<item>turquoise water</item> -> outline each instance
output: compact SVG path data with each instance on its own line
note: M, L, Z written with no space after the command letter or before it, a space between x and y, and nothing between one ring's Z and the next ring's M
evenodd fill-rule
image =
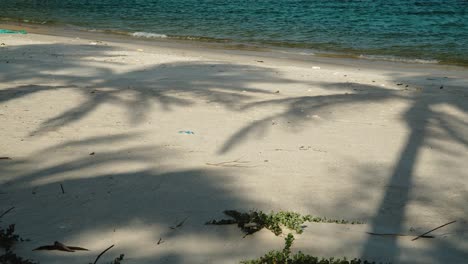
M195 39L206 39L305 49L316 51L391 58L430 60L453 64L468 65L468 0L328 0L184 0L7 0L0 0L0 18L19 19L39 23L70 24L90 29L113 30L124 31L139 37L171 37Z

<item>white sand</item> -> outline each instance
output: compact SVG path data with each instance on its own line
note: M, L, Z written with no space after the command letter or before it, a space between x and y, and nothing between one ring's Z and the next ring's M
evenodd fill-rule
M13 160L0 160L0 213L14 205L14 210L1 218L1 227L14 222L18 233L32 241L18 244L15 252L43 263L89 263L108 245L116 244L99 262L105 264L124 252L126 263L233 263L258 257L270 250L282 248L283 239L266 230L245 238L235 226L204 226L205 221L222 218L225 209L276 211L286 210L333 218L365 221L364 225L309 224L302 235L297 235L293 249L318 256L355 257L394 263L463 263L468 257L468 70L449 66L400 64L338 59L310 58L303 61L263 52L213 50L181 44L117 41L95 41L102 38L78 38L30 34L0 36L0 92L0 156L9 156ZM458 222L432 233L436 238L411 241L411 237L379 237L367 235L366 231L416 235L452 220ZM68 253L30 250L56 240L71 245L89 248L89 252ZM176 230L169 228L186 218L184 225ZM210 164L238 160L223 167ZM180 134L187 129L195 134ZM161 237L164 243L156 245Z

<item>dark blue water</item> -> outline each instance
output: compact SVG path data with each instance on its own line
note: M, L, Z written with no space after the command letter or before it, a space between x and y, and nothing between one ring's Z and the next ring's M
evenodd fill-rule
M193 37L208 39L308 49L358 55L370 55L411 59L436 60L445 63L468 65L468 0L319 0L118 0L0 0L0 17L38 22L71 24L91 29L99 29L153 33L182 38ZM156 37L160 35L145 35Z

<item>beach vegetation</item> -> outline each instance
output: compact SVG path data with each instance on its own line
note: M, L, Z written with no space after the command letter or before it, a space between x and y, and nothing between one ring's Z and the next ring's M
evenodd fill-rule
M3 252L0 256L0 263L5 264L36 264L38 263L28 259L25 259L15 254L12 249L16 243L24 241L19 235L15 233L15 225L13 224L7 227L6 229L0 228L0 250L3 250Z
M371 262L355 258L350 260L349 261L346 257L342 258L321 258L306 254L305 254L300 251L296 253L292 253L291 247L295 238L291 232L285 238L285 244L283 250L273 250L267 253L263 256L257 259L251 260L242 261L241 264L376 264L375 262Z
M307 215L301 215L300 213L288 211L272 212L268 214L261 211L252 211L245 213L234 210L227 210L223 213L233 219L211 220L205 224L219 225L237 224L240 229L248 235L252 234L265 228L271 231L277 236L283 233L283 227L293 231L300 235L306 226L304 225L306 222L323 223L348 224L361 224L364 222L356 221L352 221L341 219L337 219Z

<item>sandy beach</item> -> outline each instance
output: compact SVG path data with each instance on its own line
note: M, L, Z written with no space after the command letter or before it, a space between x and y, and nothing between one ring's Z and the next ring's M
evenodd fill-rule
M99 253L110 245L116 245L100 259L107 264L121 253L125 254L125 263L232 263L257 258L269 251L282 248L284 240L266 229L246 238L236 226L212 226L203 224L210 220L223 218L223 210L293 211L316 216L364 222L359 224L308 223L303 234L297 235L293 250L321 257L343 257L395 263L464 263L468 257L468 73L466 68L433 64L414 64L339 58L326 58L261 50L236 50L190 42L150 41L83 32L79 34L37 28L27 35L0 35L0 156L11 158L0 160L0 212L15 207L0 219L1 227L15 223L17 233L30 240L18 244L15 249L18 254L47 264L92 262ZM31 251L37 247L55 242L89 248L84 252ZM453 220L458 222L432 232L434 238L411 241L417 235ZM366 232L405 235L409 236L374 236ZM183 226L170 229L183 221Z

